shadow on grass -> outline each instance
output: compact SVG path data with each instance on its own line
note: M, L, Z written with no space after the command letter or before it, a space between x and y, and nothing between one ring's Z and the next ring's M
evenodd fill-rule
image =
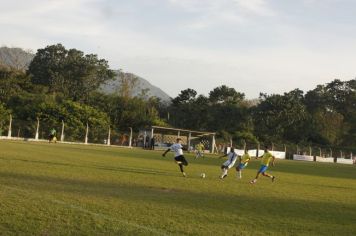
M270 167L269 170L272 171L293 174L307 175L311 176L324 177L340 178L349 179L356 179L356 165L346 165L330 163L324 163L306 162L287 160L278 160L277 158L275 167ZM193 155L189 154L190 155L186 155L187 159L190 164L196 164L210 166L216 166L217 170L219 169L222 163L227 160L223 158L213 157L208 157L199 159L195 159ZM260 166L260 159L253 159L249 164L247 168L252 169L258 170ZM140 158L145 159L149 158L157 160L163 160L160 156L161 154L157 152L157 156L150 157L144 156L134 156L134 158ZM172 157L173 159L172 155L165 157L170 160Z
M275 167L270 167L270 171L280 172L284 173L305 175L321 177L343 178L346 179L356 179L356 166L352 166L330 163L316 163L302 162L283 160L277 160L277 163ZM60 144L62 145L54 145L42 144L38 146L48 146L50 152L52 147L56 147L55 150L80 151L89 151L104 155L103 158L113 158L117 157L119 163L120 155L129 158L149 160L168 161L173 161L173 155L169 154L165 158L160 155L164 152L162 151L157 151L129 149L119 149L107 147L93 148L89 148L85 146L75 146ZM218 172L221 164L226 160L210 156L203 159L194 159L194 154L186 154L189 164L196 165L194 164L209 166L215 166ZM43 163L54 165L64 165L89 168L95 168L114 171L125 171L126 167L110 166L92 166L88 165L82 166L77 166L73 164L65 164L58 162L48 162L44 161ZM138 172L150 172L153 174L160 174L164 175L168 173L157 170L153 168L148 168L146 169L137 170ZM247 168L257 170L260 165L260 161L254 159ZM13 160L35 162L35 160L25 160L5 158L0 158L6 160ZM132 171L129 167L127 171Z
M69 163L63 163L50 161L32 160L10 158L6 158L0 157L0 160L15 161L26 162L31 163L42 164L52 166L62 166L76 168L96 169L108 171L113 171L130 173L145 174L161 175L168 176L176 176L178 172L172 173L166 171L162 171L157 169L142 168L122 167L115 166L107 167L109 166L89 165L80 165ZM177 172L179 168L177 166Z
M317 234L321 232L333 234L338 232L330 232L329 230L338 225L351 235L351 230L355 236L356 230L356 226L353 226L356 215L356 205L351 203L321 202L311 201L305 200L287 199L265 196L257 196L235 195L201 192L199 193L180 189L157 187L135 184L112 183L96 181L90 181L44 176L37 176L5 172L0 172L0 179L7 186L15 186L22 189L28 189L39 194L44 193L49 193L55 195L65 193L107 198L107 197L116 198L129 202L144 202L156 204L164 206L168 209L174 209L178 212L185 209L209 212L218 215L222 212L227 212L237 220L240 217L254 218L259 217L258 221L267 217L272 217L276 220L275 224L281 226L289 222L291 223L295 222L300 225L303 222L310 222L305 226L311 234ZM278 227L273 227L268 230L278 230ZM246 188L255 186L245 185ZM251 221L251 226L255 223Z

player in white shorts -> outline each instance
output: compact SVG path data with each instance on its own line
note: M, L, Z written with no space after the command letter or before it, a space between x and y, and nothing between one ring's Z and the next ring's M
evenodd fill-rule
M222 172L221 176L219 177L222 179L226 177L227 175L228 170L233 167L237 159L238 155L234 152L234 148L232 146L229 153L222 156L223 157L227 156L228 158L228 160L222 164L221 168Z
M176 143L175 143L168 148L162 155L164 158L167 152L172 151L175 153L175 162L179 165L180 169L181 172L184 177L186 177L186 173L184 171L183 166L187 166L188 164L188 163L183 154L183 147L181 143L181 139L179 138L177 138Z

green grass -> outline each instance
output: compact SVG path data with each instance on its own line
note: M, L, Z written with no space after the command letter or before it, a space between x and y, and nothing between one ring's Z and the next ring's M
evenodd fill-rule
M20 142L0 141L0 235L255 235L356 235L356 167L338 164L279 161L269 170L278 177L275 183L266 178L261 178L255 186L248 183L255 175L259 163L256 159L244 170L242 180L235 179L235 170L230 170L228 177L222 181L218 177L220 173L219 167L224 160L215 158L208 158L196 160L190 155L186 155L190 164L186 169L188 178L181 177L178 166L174 164L172 153L165 158L161 157L161 152L90 146ZM202 171L208 176L203 180L199 176Z

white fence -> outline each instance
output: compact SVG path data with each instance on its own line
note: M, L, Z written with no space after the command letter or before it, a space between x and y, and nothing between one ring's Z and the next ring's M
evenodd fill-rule
M264 154L264 150L250 149L252 150L248 150L248 154L252 157L257 157L257 152L258 150L258 155L259 157L263 155ZM286 159L286 154L285 152L277 151L270 151L270 152L275 158L282 159ZM242 156L244 154L244 150L242 149L234 149L234 151L237 155ZM229 146L227 149L227 152L230 152L231 148Z
M293 156L293 160L304 161L314 161L314 157L313 156L303 155L294 154Z
M334 159L334 157L322 157L316 156L315 159L316 162L333 163L335 162L333 161L336 160L336 163L344 164L348 164L353 165L351 164L356 164L355 162L356 160L354 159L336 158ZM304 155L300 155L294 154L293 156L293 160L304 161L314 161L314 156Z

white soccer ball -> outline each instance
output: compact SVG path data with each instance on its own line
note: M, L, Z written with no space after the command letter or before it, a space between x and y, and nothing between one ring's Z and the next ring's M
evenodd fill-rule
M206 176L206 174L204 173L202 173L200 174L201 178L205 178Z

